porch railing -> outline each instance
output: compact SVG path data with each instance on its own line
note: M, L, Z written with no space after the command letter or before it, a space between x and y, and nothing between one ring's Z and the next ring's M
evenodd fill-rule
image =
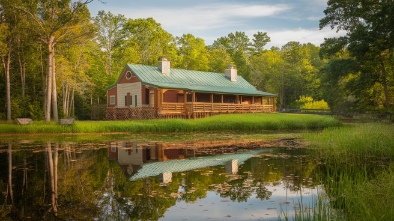
M144 107L136 108L106 108L106 119L111 120L118 120L135 119L140 120L145 119L168 118L197 118L215 115L219 114L234 113L254 113L273 112L274 110L273 105L259 105L253 104L249 105L245 104L235 104L213 103L203 103L199 102L191 103L169 103L167 102L162 104L161 108Z
M273 105L268 105L246 104L236 104L214 103L206 103L197 102L193 103L163 103L160 110L160 114L172 114L170 113L178 114L180 113L187 114L203 112L224 113L242 113L265 112L274 112Z

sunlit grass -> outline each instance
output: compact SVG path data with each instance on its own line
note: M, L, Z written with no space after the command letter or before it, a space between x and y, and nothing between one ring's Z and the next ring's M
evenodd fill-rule
M278 114L233 114L229 115L220 115L206 118L191 120L180 119L156 120L124 121L78 121L73 125L61 125L54 123L47 124L44 122L34 122L34 124L28 125L0 124L0 133L6 134L19 133L112 133L121 132L130 133L153 132L186 132L209 131L250 131L273 130L290 130L319 129L339 126L342 124L336 119L328 116L310 115Z
M370 124L359 124L342 127L325 129L322 133L306 134L305 139L311 142L311 147L317 150L315 153L326 162L332 162L338 165L342 164L347 165L361 164L363 165L367 162L379 163L376 161L385 161L394 159L394 125L388 124L368 123Z
M330 210L338 214L342 214L339 220L390 220L394 215L394 204L391 202L394 197L394 125L390 124L355 124L347 127L326 129L320 133L308 134L304 137L311 142L312 153L321 160L321 180L330 199Z

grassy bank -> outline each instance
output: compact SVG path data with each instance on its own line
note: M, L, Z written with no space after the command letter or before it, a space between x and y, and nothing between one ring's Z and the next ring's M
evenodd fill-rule
M336 127L342 124L334 118L328 116L310 115L282 114L230 114L228 115L220 115L206 118L191 120L178 119L160 120L124 121L78 121L73 125L60 125L53 123L47 124L44 122L34 122L34 124L28 125L0 124L0 134L23 134L46 133L110 133L119 132L130 133L153 132L187 132L210 131L249 131L272 130L293 130L320 129L330 127Z
M357 124L333 129L326 129L322 133L314 134L307 134L305 138L311 142L310 144L312 151L321 161L321 179L330 200L331 209L330 207L331 214L339 220L387 220L394 216L394 204L391 202L394 197L394 125L376 124Z

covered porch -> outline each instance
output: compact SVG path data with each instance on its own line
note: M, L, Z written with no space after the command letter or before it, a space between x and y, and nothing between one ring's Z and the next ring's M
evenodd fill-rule
M199 92L171 89L157 89L157 102L158 112L160 116L182 115L186 118L199 118L218 114L239 113L255 113L272 112L276 111L274 104L274 97L270 96L254 95L246 95L238 94L240 95Z
M139 120L165 118L179 118L190 119L201 118L220 114L243 113L264 113L275 112L274 98L273 96L232 94L226 94L199 92L175 89L164 89L148 87L142 97L142 107L127 107L123 108L111 107L107 107L106 112L106 118L110 120L127 120L132 119Z

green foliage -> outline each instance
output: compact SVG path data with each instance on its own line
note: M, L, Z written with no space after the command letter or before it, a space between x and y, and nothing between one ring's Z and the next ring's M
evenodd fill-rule
M270 42L270 38L267 34L266 32L258 32L252 36L254 36L253 40L254 52L255 53L259 54L263 52L266 45L266 44Z
M105 55L101 57L102 62L105 64L105 68L107 75L116 75L121 71L117 68L113 68L115 67L123 65L113 61L115 51L123 46L126 35L125 31L123 27L126 22L126 18L122 15L115 15L110 12L106 12L101 9L93 20L97 31L95 37L98 43L98 46L105 51Z
M236 31L238 32L228 34L228 36L219 38L215 40L212 46L213 49L225 49L231 57L233 62L236 66L238 70L238 74L245 78L248 81L250 76L250 67L246 64L248 64L248 57L250 53L250 49L249 47L251 44L249 37L244 32L240 32Z
M212 45L205 45L204 40L189 33L174 37L152 18L127 19L121 14L117 15L101 10L91 21L87 5L90 1L76 1L64 0L53 3L46 1L14 1L0 0L0 5L3 17L0 27L0 54L4 55L12 47L10 70L11 97L14 111L13 116L30 116L35 119L42 119L39 105L44 106L48 57L47 46L50 36L55 37L56 67L59 108L63 108L63 116L76 116L80 119L89 119L87 108L90 103L99 104L106 102L106 88L115 82L126 63L137 63L157 66L157 57L164 56L170 58L172 67L223 73L228 64L236 64L239 74L254 85L257 89L279 95L277 101L279 109L291 108L301 96L308 96L318 100L325 99L332 110L376 110L393 111L394 99L391 95L394 87L393 20L394 7L391 1L383 1L373 0L367 3L360 0L328 0L325 16L320 22L320 28L327 26L347 31L347 35L336 38L327 38L320 48L312 44L303 44L291 41L279 48L275 46L269 50L264 48L270 40L268 33L258 31L250 38L245 32L237 31L216 39ZM77 104L72 102L78 98L74 98L73 91L81 97ZM6 107L0 110L1 119L5 117ZM2 93L1 105L6 99L6 94ZM57 16L50 16L53 11ZM0 88L5 91L3 83ZM19 100L21 95L23 102Z
M43 111L42 104L36 101L34 101L28 104L28 113L29 117L33 119L34 120L42 120L43 118Z
M125 46L129 48L134 48L138 56L138 60L130 61L126 62L130 62L143 64L150 65L157 65L157 60L159 56L167 56L176 64L176 58L168 56L173 50L175 46L172 42L174 41L173 36L162 28L160 24L156 22L153 18L149 18L145 19L140 18L138 19L128 19L124 26L124 30L129 37L125 43Z
M296 101L297 107L301 109L329 109L328 103L323 100L315 101L314 101L312 97L303 96L299 96L301 97L297 100Z
M2 56L6 53L7 53L8 46L6 42L7 38L9 34L8 25L4 24L5 23L0 23L0 55L2 55Z
M330 201L330 211L337 214L337 218L342 217L346 220L384 220L388 217L393 217L394 208L391 202L394 195L394 190L393 186L394 180L393 166L394 154L394 140L392 135L394 132L394 126L390 124L356 124L340 128L329 128L320 133L306 134L305 139L311 142L309 146L315 156L317 156L321 163L321 178Z
M228 66L228 65L232 63L231 57L225 49L220 48L218 49L210 49L208 52L209 71L219 73L223 73L224 71Z
M374 0L366 2L359 0L352 0L348 1L340 0L331 0L328 3L324 18L320 20L320 28L327 26L341 30L346 30L347 34L343 37L326 39L322 47L322 55L338 56L340 51L347 50L352 58L353 56L359 63L360 75L347 86L348 94L352 93L357 98L355 107L359 109L392 109L394 101L388 90L393 87L391 79L394 73L392 61L394 44L392 40L393 38L393 22L392 15L394 8L392 1L382 1Z
M194 37L192 34L185 34L181 37L177 37L176 42L180 57L181 58L179 66L180 68L190 70L195 70L208 71L209 67L208 66L209 61L208 58L208 51L206 47L203 39ZM220 71L221 73L224 69Z

